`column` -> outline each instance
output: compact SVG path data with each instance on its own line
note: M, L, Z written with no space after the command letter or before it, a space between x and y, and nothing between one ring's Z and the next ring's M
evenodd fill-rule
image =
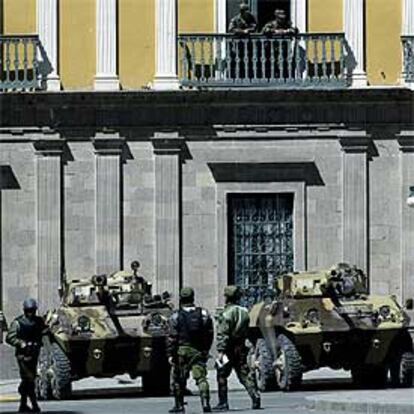
M370 144L368 136L362 131L349 132L342 133L340 141L342 146L343 154L343 181L342 185L343 209L342 229L343 233L343 260L351 264L355 264L366 272L369 273L368 253L369 249L368 226L368 217L369 213L368 206L369 198L368 175L368 151Z
M291 0L291 20L293 26L298 28L300 33L306 33L307 29L307 0Z
M62 194L63 181L62 172L62 157L65 145L63 141L51 135L51 139L41 139L34 142L36 153L36 187L37 243L37 266L38 296L40 307L43 311L58 306L59 301L58 290L61 285L62 277Z
M215 0L215 29L216 33L226 33L227 29L226 24L226 10L227 0Z
M177 72L177 41L176 37L177 31L177 0L156 0L156 74L153 84L153 88L157 90L165 90L178 89L179 86Z
M348 52L348 65L351 69L349 75L353 87L362 87L367 86L367 79L365 70L364 53L365 49L364 34L364 16L365 0L344 0L344 27L346 40L350 49Z
M125 142L118 137L113 135L109 137L107 134L98 134L95 138L93 143L95 148L96 162L96 227L95 246L96 274L105 274L120 270L122 266L122 251L121 247L122 229L121 200L123 180L122 179L122 150Z
M37 0L37 32L39 36L41 44L41 50L39 54L41 69L48 73L46 81L47 85L47 90L52 91L60 91L60 82L58 62L58 0Z
M402 35L409 35L414 36L414 0L403 0L403 7L402 30ZM406 70L405 63L406 57L403 49L402 57L403 61L401 79L401 84L406 84ZM411 84L411 82L408 83Z
M156 133L152 139L155 158L155 204L156 254L156 274L155 291L160 292L167 290L171 292L174 296L174 300L177 302L181 278L181 255L180 250L181 216L181 157L183 145L183 140L175 133Z
M117 0L96 0L96 65L95 90L100 90L104 91L113 90L119 90L119 81L117 73Z
M414 132L401 132L398 140L400 145L401 185L401 242L402 253L401 258L402 271L401 278L401 288L402 296L401 298L403 305L406 299L410 298L414 298L414 214L414 208L408 206L406 202L409 192L409 187L414 185Z

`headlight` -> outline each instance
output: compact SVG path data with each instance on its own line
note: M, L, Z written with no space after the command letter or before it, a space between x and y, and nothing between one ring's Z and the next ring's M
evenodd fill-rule
M91 323L90 318L84 315L80 315L77 321L77 326L78 324L79 331L84 332L90 331L91 327Z
M320 319L319 317L319 313L317 309L310 309L306 314L306 318L310 323L315 324L319 324Z
M385 319L389 317L391 312L390 306L386 305L382 306L381 306L379 310L379 313L382 318Z

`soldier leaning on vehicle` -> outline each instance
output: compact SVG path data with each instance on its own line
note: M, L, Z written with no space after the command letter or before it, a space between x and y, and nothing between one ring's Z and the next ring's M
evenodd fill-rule
M37 309L37 304L35 300L30 298L23 301L23 309L24 313L12 321L6 337L6 342L17 349L15 353L19 369L21 380L18 390L21 396L19 412L39 412L41 411L37 403L35 392L35 382L38 358L42 342L42 337L46 330L46 326L43 318L36 315ZM28 398L31 400L32 408L27 405Z
M241 291L239 287L235 286L228 286L224 289L225 303L225 308L218 318L217 331L217 344L218 358L216 363L219 403L212 411L225 411L229 410L228 397L227 379L230 375L233 368L235 369L239 380L245 388L252 400L252 409L260 409L261 405L260 395L258 391L257 385L252 371L249 367L247 361L248 349L245 343L247 338L249 325L249 315L247 309L237 304L241 296Z
M180 309L173 313L169 321L169 333L167 343L167 350L169 361L172 366L173 384L173 390L175 401L175 406L168 412L175 413L179 413L184 412L184 394L188 377L191 372L193 378L199 388L203 412L211 412L210 403L209 385L207 379L207 370L206 365L214 336L213 321L206 309L194 306L194 289L187 287L180 290Z

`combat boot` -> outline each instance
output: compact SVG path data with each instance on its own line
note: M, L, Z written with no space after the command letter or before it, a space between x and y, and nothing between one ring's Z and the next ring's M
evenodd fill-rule
M225 386L219 385L218 391L218 395L219 401L218 403L213 409L214 412L219 412L228 411L229 409L227 391L227 387Z
M184 399L182 395L175 395L175 403L173 407L169 410L169 413L183 413L185 412L184 403Z
M261 409L261 399L259 394L257 392L256 394L252 396L252 409L255 410Z
M257 410L257 409L261 409L261 400L260 395L257 389L251 388L249 389L248 390L249 396L251 397L252 403L252 409Z
M42 412L37 402L36 393L35 395L34 384L29 390L29 395L28 395L31 402L32 407L31 412L38 413Z
M18 392L19 392L21 396L20 399L20 403L18 411L20 413L27 413L31 412L31 410L29 406L27 404L27 399L28 397L26 387L23 383L19 385Z
M203 397L202 395L201 400L201 401L203 412L204 413L209 413L213 410L211 410L210 402L208 397Z

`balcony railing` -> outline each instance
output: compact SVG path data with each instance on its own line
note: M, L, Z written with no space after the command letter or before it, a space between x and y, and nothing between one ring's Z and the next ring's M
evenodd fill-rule
M345 37L343 33L316 33L285 36L279 35L270 37L258 34L254 34L244 37L237 36L230 34L182 34L178 35L179 51L179 71L181 84L185 86L206 87L248 86L284 88L289 87L342 87L346 85L345 50Z
M18 91L25 90L33 90L40 87L39 60L39 54L40 42L37 35L0 35L0 90L14 90Z
M403 71L404 77L406 82L414 82L414 35L409 36L402 36L403 56Z

